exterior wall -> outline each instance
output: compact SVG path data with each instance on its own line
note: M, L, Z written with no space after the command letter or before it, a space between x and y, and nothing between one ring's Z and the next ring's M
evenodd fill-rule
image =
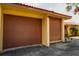
M63 43L65 40L65 34L64 31L65 33L64 29L65 31L64 26L64 19L61 19L61 39Z
M42 19L42 44L49 47L50 45L50 39L49 32L50 34L49 29L50 29L49 26L49 17L44 17L46 18Z
M16 15L20 16L29 17L39 18L42 19L42 44L46 46L49 46L49 21L48 17L44 14L44 15L39 13L27 10L23 10L23 9L16 7L18 8L13 7L9 5L3 5L4 10L3 11L4 14ZM21 11L18 11L19 10Z
M0 3L0 52L3 51L3 18L2 9L2 5Z
M15 7L16 8L10 6L9 8L9 6L4 4L0 4L0 52L4 51L3 50L3 15L5 14L16 15L17 16L30 17L42 19L46 16L45 15L35 12L26 10L24 11L25 10L20 10L20 8L18 9ZM13 10L11 9L13 8ZM19 10L21 11L18 11ZM43 29L42 28L42 30L43 30ZM47 44L46 45L47 47Z
M0 51L3 51L3 15L4 14L16 15L19 16L30 17L42 19L42 44L49 47L51 42L50 41L50 26L49 22L50 24L49 17L45 14L43 14L38 12L38 13L31 10L32 11L26 10L23 9L23 8L11 6L6 4L7 5L3 4L2 3L2 8L0 3L0 5ZM62 23L61 28L61 38L62 40L52 42L52 43L61 42L59 41L64 41L64 19L62 19L61 25ZM4 13L2 15L2 11ZM4 10L2 10L2 9L3 9ZM57 17L57 16L56 15L56 17Z
M31 17L38 18L42 18L42 16L40 15L36 15L38 14L31 13L27 11L25 12L21 11L9 10L3 10L3 13L6 14L16 15L20 16Z
M30 17L39 18L43 18L44 15L40 13L32 11L33 10L29 10L20 6L18 6L14 5L16 6L7 4L2 4L3 8L3 13L5 14L9 14L21 16Z

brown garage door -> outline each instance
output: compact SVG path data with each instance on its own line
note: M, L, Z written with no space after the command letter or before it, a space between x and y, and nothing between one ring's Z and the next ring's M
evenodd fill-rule
M54 41L61 40L61 20L56 18L51 18L50 16L50 41Z
M9 48L17 47L20 46L31 45L36 44L40 44L42 39L42 33L40 32L42 32L41 28L42 24L41 26L41 20L39 19L24 17L9 15L4 15L4 33L3 37L4 35L3 39L4 38L3 42L4 46L4 49Z

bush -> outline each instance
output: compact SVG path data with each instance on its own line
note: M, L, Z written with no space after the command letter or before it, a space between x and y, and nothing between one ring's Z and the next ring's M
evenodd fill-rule
M73 37L74 36L78 36L79 34L79 27L77 26L72 26L70 29L70 31Z

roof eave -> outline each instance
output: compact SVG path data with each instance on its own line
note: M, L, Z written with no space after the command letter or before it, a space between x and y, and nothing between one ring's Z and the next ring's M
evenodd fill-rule
M52 11L40 8L32 6L27 5L20 3L15 3L13 4L24 6L32 9L36 11L39 11L44 14L48 14L46 15L54 17L63 18L65 20L70 19L73 17L71 16L70 16L62 14ZM40 10L41 10L42 11L40 11Z

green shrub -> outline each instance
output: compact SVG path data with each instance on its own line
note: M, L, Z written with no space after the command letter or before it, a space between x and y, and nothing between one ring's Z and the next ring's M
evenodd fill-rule
M73 37L74 36L78 36L79 34L79 27L77 26L71 26L70 31Z

